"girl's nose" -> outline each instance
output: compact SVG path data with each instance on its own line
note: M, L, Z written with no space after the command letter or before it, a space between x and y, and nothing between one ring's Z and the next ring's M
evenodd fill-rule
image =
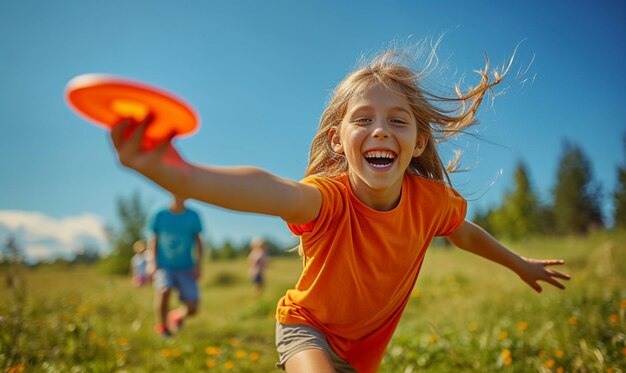
M377 120L373 122L372 136L375 138L387 138L389 135L387 130L386 125L382 120Z

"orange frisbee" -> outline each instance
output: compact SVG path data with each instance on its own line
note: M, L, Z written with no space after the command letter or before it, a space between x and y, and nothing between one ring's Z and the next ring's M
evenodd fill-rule
M66 87L66 99L70 107L87 119L110 130L120 120L130 118L137 122L141 122L149 113L154 116L153 122L149 125L144 135L143 146L148 149L173 133L177 136L191 135L199 127L199 118L191 106L182 99L170 93L150 85L114 76L97 74L84 74L76 77L69 81Z

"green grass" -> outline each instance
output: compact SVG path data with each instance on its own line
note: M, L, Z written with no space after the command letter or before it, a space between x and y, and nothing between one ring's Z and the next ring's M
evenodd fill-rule
M584 238L539 238L511 244L512 249L526 256L542 258L564 258L568 264L561 269L573 276L564 292L545 286L543 294L537 294L512 273L496 265L456 249L433 248L428 254L412 298L387 352L380 372L508 371L621 372L626 370L626 233L598 232ZM268 287L263 295L256 296L247 278L245 261L207 263L201 283L202 299L200 314L187 322L184 329L172 339L162 339L153 332L152 292L150 288L134 288L128 278L108 277L89 267L22 269L17 277L23 281L11 287L0 277L0 315L6 319L0 325L0 371L53 372L275 372L274 313L277 299L297 280L301 265L298 257L273 259L267 275Z

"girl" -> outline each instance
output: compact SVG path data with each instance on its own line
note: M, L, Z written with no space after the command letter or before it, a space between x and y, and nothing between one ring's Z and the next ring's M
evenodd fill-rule
M570 279L567 275L551 269L551 265L563 264L563 260L537 260L524 258L510 251L479 227L465 220L466 202L449 184L447 172L454 170L444 168L435 145L475 123L474 115L487 91L500 82L504 74L494 73L495 81L489 81L489 65L481 72L481 82L467 93L448 99L430 94L421 87L422 76L399 62L395 52L386 52L373 60L370 64L351 73L339 84L321 118L319 130L313 142L305 178L300 182L283 179L253 167L220 168L193 164L183 159L168 140L151 151L140 150L141 137L152 118L147 118L136 127L130 120L122 120L110 134L121 164L137 171L171 192L225 208L281 217L293 233L299 236L304 268L298 283L278 303L276 343L279 356L278 366L290 372L375 372L406 305L422 264L426 250L434 236L445 236L456 246L507 267L539 293L541 288L537 281L544 281L560 289L565 287L556 279ZM459 103L457 111L438 108L436 102ZM134 131L130 137L123 136L126 130Z

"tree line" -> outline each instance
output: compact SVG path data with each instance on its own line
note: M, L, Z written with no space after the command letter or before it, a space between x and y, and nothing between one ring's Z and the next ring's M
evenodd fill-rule
M543 203L531 185L528 167L522 161L517 165L513 178L513 186L504 196L499 206L486 209L475 214L472 220L497 237L515 240L535 235L583 235L594 229L606 229L607 225L602 213L601 206L604 198L611 198L614 206L612 217L614 229L626 229L626 136L623 137L624 159L616 171L617 185L611 193L604 193L600 184L594 180L591 163L581 147L570 141L564 141L555 183L551 191L551 202ZM119 221L116 226L110 225L106 228L112 250L106 258L98 258L96 248L82 248L72 263L96 264L107 273L127 274L131 257L134 253L132 247L137 240L146 240L145 230L149 216L148 210L139 193L135 193L127 197L119 197L116 201L116 210ZM248 255L248 245L237 246L228 241L219 246L205 240L206 257L212 260L227 260ZM13 238L9 237L0 248L0 265L10 263L23 262L22 250ZM268 238L269 255L289 255L291 247L283 247Z
M137 191L128 197L118 197L116 201L116 210L119 221L116 226L108 226L106 230L112 250L110 254L99 262L100 268L109 273L128 274L130 261L134 253L132 247L137 240L147 240L145 233L149 217L149 210ZM249 252L248 243L237 245L227 240L220 245L210 242L209 238L203 237L203 245L205 252L205 257L209 260L230 260L247 256ZM272 256L289 255L291 247L284 247L266 237L268 254Z
M608 228L601 209L604 198L612 198L614 208L612 218L614 228L626 228L626 135L624 140L624 163L617 168L617 185L614 191L608 194L604 193L600 184L594 180L591 163L581 147L571 141L565 140L559 162L555 184L551 191L551 202L542 204L530 181L528 168L523 162L519 162L513 175L513 187L504 196L500 206L477 212L473 220L495 236L516 240L532 235L583 235L594 229Z

